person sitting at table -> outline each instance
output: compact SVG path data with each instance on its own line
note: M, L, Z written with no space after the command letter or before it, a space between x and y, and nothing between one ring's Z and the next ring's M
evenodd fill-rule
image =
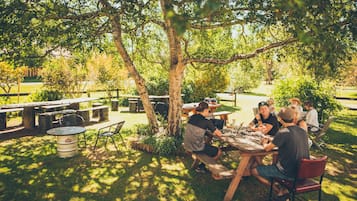
M310 158L308 145L307 140L308 138L307 133L294 122L295 113L293 109L288 107L283 107L278 114L279 118L284 121L283 128L279 130L274 139L270 140L267 138L262 139L262 144L265 151L270 151L277 147L278 147L278 156L277 163L272 165L260 165L255 168L251 170L253 176L254 176L261 182L266 185L270 186L270 182L273 177L276 178L276 177L289 180L293 180L296 174L299 161L303 158ZM274 191L276 191L277 195L281 197L286 197L288 192L286 189L279 189L277 186L273 185Z
M294 110L294 118L293 122L298 126L304 130L306 132L308 132L308 127L305 121L302 117L300 110L295 106L292 105L288 107ZM281 123L283 127L287 127L283 125L286 123L283 120L279 119L278 119L280 123ZM308 138L308 141L309 149L312 145L312 143L311 139Z
M294 98L296 97L292 98L289 99L290 105L297 107L297 109L301 112L303 112L303 108L302 108L300 99L298 98Z
M274 102L273 98L269 98L267 101L268 106L270 111L274 116L275 114L275 109Z
M252 121L249 125L252 130L255 131L260 131L266 134L273 136L276 134L280 126L279 127L279 123L275 115L272 114L269 109L268 103L264 101L258 103L258 110L259 112Z
M307 110L306 119L307 126L309 131L313 133L317 132L319 129L318 115L317 111L313 106L312 102L308 101L307 101L305 102L304 103L304 108Z
M197 113L191 116L189 120L185 129L185 133L183 138L185 150L195 153L202 153L214 158L216 161L222 153L219 148L211 145L212 144L207 143L205 138L206 133L211 133L219 138L222 134L220 130L216 128L212 122L206 118L210 115L209 106L206 102L200 102L196 110ZM200 164L197 170L198 172L204 168L204 164Z

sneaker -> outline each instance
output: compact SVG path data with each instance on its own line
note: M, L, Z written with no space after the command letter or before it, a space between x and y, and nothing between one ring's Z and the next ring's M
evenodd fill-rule
M206 168L204 163L200 163L196 169L195 170L196 172L201 173L207 173L208 172L207 168Z

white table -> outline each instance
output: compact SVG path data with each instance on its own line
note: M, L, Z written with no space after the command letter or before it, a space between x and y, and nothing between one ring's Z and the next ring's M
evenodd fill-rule
M77 134L79 134L84 132L87 130L83 127L79 126L70 126L66 127L59 127L51 129L47 131L47 134L57 136L57 152L59 157L62 158L72 157L76 155L78 152Z

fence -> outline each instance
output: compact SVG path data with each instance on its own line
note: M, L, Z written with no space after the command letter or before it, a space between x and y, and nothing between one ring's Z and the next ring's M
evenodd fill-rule
M32 94L30 93L12 93L8 94L0 94L0 97L9 97L24 96L28 96ZM101 92L107 92L107 90L91 90L89 91L83 91L77 92L73 92L74 94L78 94L82 93L83 94L87 94L88 97L91 97L91 93L94 94L92 93ZM121 89L113 89L108 91L113 91L115 92L115 96L112 96L112 98L119 98L119 90ZM100 97L100 99L104 99L109 97L103 96L105 97Z

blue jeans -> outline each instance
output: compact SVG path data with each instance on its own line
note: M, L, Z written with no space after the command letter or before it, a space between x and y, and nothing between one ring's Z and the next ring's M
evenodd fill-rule
M260 176L261 176L270 181L271 181L272 178L277 178L289 180L293 180L294 178L289 177L284 174L280 171L279 170L275 165L259 165L261 166L257 166L257 168L256 168Z

